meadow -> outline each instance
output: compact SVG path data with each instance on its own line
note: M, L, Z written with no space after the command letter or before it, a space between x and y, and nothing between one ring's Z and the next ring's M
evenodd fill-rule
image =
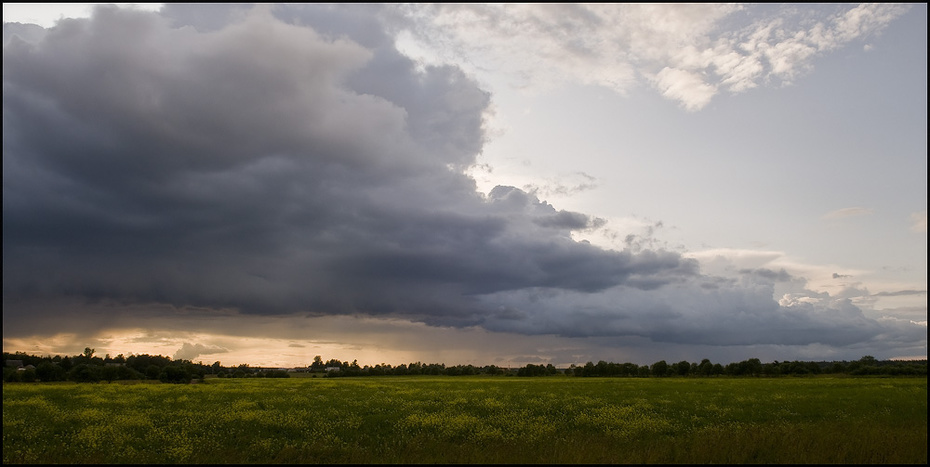
M3 383L3 463L927 463L927 379L910 377L708 378L528 378L473 376L364 377L360 378L209 379L197 384L167 384L154 382L74 383Z

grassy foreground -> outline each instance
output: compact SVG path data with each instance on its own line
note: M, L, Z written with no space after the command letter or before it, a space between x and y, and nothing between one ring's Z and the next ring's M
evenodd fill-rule
M244 379L209 379L203 384L115 383L4 383L3 388L3 463L708 463L927 463L927 378L587 378L427 377Z

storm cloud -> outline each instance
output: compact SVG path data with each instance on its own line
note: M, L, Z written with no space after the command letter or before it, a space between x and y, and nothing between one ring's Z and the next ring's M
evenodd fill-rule
M467 174L486 141L483 123L493 98L458 67L420 66L393 47L392 26L407 21L396 11L374 5L257 7L167 5L159 14L99 6L91 19L64 20L44 33L24 38L4 30L3 79L3 210L4 334L12 334L30 318L35 302L52 299L225 310L252 315L363 315L392 317L439 326L478 326L493 331L570 336L639 336L662 342L721 344L849 345L891 333L904 341L925 339L925 330L867 320L850 302L782 305L773 298L774 282L789 280L785 272L760 269L735 280L706 276L697 261L663 249L608 250L572 239L572 231L600 227L604 222L583 213L561 210L519 188L500 186L483 195ZM145 307L113 307L126 321ZM189 347L185 355L219 350Z

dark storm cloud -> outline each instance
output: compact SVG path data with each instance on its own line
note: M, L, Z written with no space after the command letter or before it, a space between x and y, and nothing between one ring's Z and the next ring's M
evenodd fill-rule
M493 316L484 326L497 331L549 333L571 336L641 336L658 343L727 346L760 345L805 345L814 343L840 347L859 345L867 342L873 345L886 346L881 341L893 337L896 341L915 343L925 339L926 327L898 321L881 322L868 318L848 300L837 300L829 305L802 303L791 306L781 306L771 299L773 290L770 286L732 283L708 290L695 281L664 287L660 296L651 291L620 286L597 293L582 294L571 291L540 291L524 290L503 292L487 298L502 306L501 311L520 319L507 319L502 316Z
M254 314L358 314L400 317L435 325L472 326L523 333L574 336L643 336L662 341L734 344L751 342L848 343L867 339L886 331L850 306L781 308L772 298L772 287L703 277L695 260L658 249L605 250L571 238L571 231L599 227L603 222L581 213L560 210L521 189L498 186L485 197L462 169L472 166L486 139L481 125L491 97L457 67L419 67L394 48L388 22L404 20L380 5L318 5L267 7L167 5L160 14L99 7L90 20L65 20L32 42L11 39L3 53L3 290L5 335L36 327L28 323L42 301L122 304L123 322L150 303L173 310L199 308ZM783 273L757 269L754 275L780 281ZM191 346L183 354L204 353Z
M229 13L240 20L224 28L170 27L173 22L154 14L100 7L92 19L63 21L38 44L12 43L4 52L4 270L12 273L4 283L5 299L58 294L187 305L237 308L250 313L318 312L428 315L439 322L449 313L474 324L482 312L469 295L534 286L594 291L618 284L633 275L653 276L678 267L678 258L610 253L571 240L567 231L588 226L587 215L560 211L517 189L496 190L485 200L475 191L474 182L455 169L470 166L483 143L481 120L490 98L456 68L442 67L420 71L391 47L386 36L372 32L371 17L337 15L328 25L356 22L354 31L366 36L361 42L283 23L264 11Z
M46 29L40 26L34 24L12 23L4 23L3 28L3 44L6 45L12 40L13 36L18 36L19 40L24 40L30 42L36 42L42 39L46 33Z
M561 210L548 216L534 220L539 226L575 230L587 228L591 223L587 215L575 212Z

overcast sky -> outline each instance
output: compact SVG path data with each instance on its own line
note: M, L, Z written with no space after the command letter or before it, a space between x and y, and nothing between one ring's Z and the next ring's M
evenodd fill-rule
M380 4L99 6L3 4L3 351L76 355L89 345L102 354L150 353L211 363L275 366L308 365L315 356L368 363L497 364L614 362L784 360L927 358L927 5L874 5Z

